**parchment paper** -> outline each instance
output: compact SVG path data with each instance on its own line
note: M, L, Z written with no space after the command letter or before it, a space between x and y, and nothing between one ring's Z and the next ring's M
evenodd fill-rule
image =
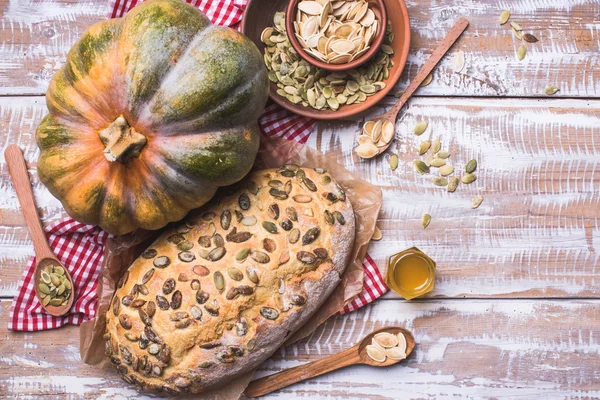
M364 270L362 265L375 225L382 201L381 191L378 187L356 177L333 159L309 147L290 140L263 137L254 169L274 168L286 163L292 163L305 167L320 167L326 169L345 191L354 209L356 222L355 242L351 255L351 260L342 276L342 281L331 295L309 321L289 338L285 344L289 344L309 335L329 317L339 311L358 294L362 291ZM119 279L122 274L141 253L148 246L163 232L139 230L128 235L108 239L105 251L105 257L98 284L98 304L96 318L83 323L80 328L80 355L85 363L106 368L109 362L104 355L104 347L105 315ZM232 380L225 387L193 397L202 400L227 400L239 398L254 375L254 370Z

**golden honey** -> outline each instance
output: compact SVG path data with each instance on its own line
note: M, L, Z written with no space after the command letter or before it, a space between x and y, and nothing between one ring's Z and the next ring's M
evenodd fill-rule
M414 247L393 255L388 258L388 268L386 282L388 286L404 298L408 300L421 296L432 291L434 287L436 268L436 263L418 248Z

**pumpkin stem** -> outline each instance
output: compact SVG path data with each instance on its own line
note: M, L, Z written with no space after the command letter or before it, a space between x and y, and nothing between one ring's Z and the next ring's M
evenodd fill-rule
M124 163L135 157L138 157L147 140L145 136L138 132L128 124L127 120L121 115L105 129L99 132L100 139L105 146L104 154L107 159L112 162L117 161Z

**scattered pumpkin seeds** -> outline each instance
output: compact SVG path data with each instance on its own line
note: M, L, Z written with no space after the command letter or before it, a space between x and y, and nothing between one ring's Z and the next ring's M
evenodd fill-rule
M431 221L431 216L428 214L426 213L422 215L421 223L424 229L429 225Z
M434 154L440 151L441 147L441 143L440 139L435 139L432 145L432 150Z
M474 197L472 201L472 208L474 209L478 208L481 204L484 198L480 195L478 195Z
M394 171L397 169L399 161L398 156L395 154L391 154L389 160L389 164L392 171Z
M447 164L445 159L437 158L435 158L431 160L430 165L430 166L439 168Z
M554 86L547 86L545 90L546 95L553 95L557 93L560 89L558 87Z
M521 31L516 29L513 26L512 30L513 34L518 40L522 40L522 38L523 36Z
M428 122L426 121L422 121L417 123L413 131L415 135L419 136L425 132L428 126Z
M424 162L420 160L415 160L414 163L415 170L420 174L422 175L425 173L429 173L430 171L430 169L428 165Z
M516 22L512 22L511 20L510 24L512 28L518 31L522 31L522 27Z
M447 151L439 151L436 155L437 157L442 159L446 159L450 157L451 153Z
M432 80L432 74L430 73L423 81L420 85L422 87L426 86L430 84Z
M419 155L423 155L424 154L428 151L431 146L431 142L427 140L422 142L421 141L418 151Z
M510 16L510 11L508 10L504 10L500 15L499 20L500 21L498 21L500 25L503 25L509 20Z

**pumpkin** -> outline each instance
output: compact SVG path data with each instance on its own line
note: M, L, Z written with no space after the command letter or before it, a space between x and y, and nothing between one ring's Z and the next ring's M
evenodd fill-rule
M251 41L235 30L213 25L200 11L180 0L150 0L134 8L123 18L104 21L91 26L69 52L64 67L52 77L46 97L49 112L37 130L37 143L41 151L37 166L39 177L53 195L61 201L68 214L80 222L97 225L110 233L125 234L139 228L155 230L184 217L189 210L203 205L213 196L218 187L232 184L244 177L252 167L258 149L260 135L257 120L264 107L268 94L268 80L261 54Z

